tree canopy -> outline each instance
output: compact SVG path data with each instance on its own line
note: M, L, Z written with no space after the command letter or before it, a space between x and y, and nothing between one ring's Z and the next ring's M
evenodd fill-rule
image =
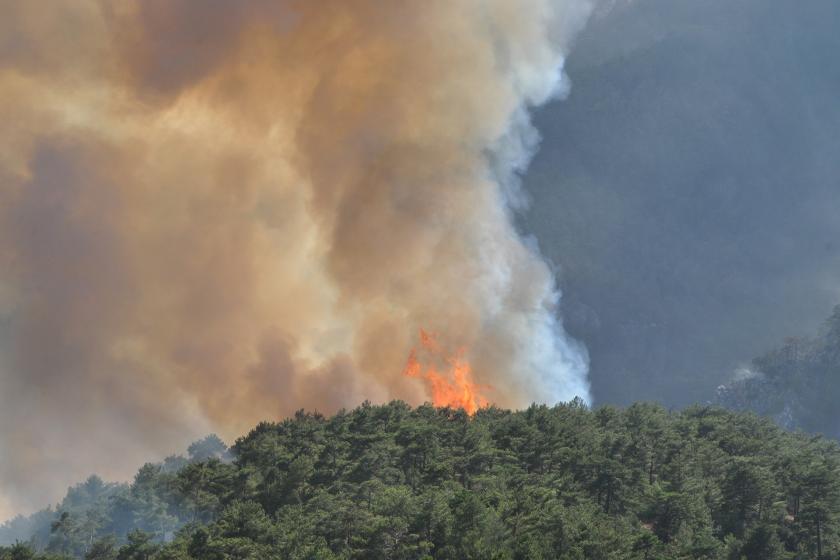
M689 559L752 560L840 558L840 446L826 439L788 432L753 414L700 406L673 413L653 404L588 409L580 400L551 407L535 405L518 412L489 407L470 416L462 410L408 405L398 401L379 406L368 404L330 416L302 411L279 423L262 422L228 449L215 437L190 447L190 456L142 466L131 484L109 484L94 476L71 489L61 504L30 519L19 518L0 528L0 539L27 541L0 549L0 560L78 558L109 560L338 559Z

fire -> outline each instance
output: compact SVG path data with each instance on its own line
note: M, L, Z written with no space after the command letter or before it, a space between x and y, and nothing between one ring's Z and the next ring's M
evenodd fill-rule
M435 406L449 406L455 408L462 408L471 416L480 408L488 406L489 402L479 391L492 388L476 384L473 380L470 364L464 359L465 350L461 349L452 356L447 357L441 349L434 334L421 329L420 334L421 349L424 357L428 358L431 363L425 367L418 358L417 348L411 351L403 373L407 376L422 379L427 383L432 395L432 401ZM445 364L445 368L438 368L438 364Z

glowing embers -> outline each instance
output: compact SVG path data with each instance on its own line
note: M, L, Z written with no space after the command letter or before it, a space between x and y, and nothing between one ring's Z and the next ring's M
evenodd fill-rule
M410 377L424 379L432 395L432 403L436 406L449 406L455 408L463 408L470 416L480 408L488 406L489 402L480 392L493 389L488 386L476 384L473 380L470 364L464 359L465 349L459 349L454 356L446 356L440 347L434 334L420 329L420 349L412 349L403 373Z

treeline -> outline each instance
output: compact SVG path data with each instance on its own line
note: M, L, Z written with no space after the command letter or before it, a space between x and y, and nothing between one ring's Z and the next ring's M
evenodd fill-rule
M837 306L814 337L790 337L779 347L755 359L742 378L718 389L718 401L721 405L737 410L751 410L763 415L771 416L784 427L840 438L840 328L840 306Z
M302 412L280 423L263 423L233 445L229 462L218 448L205 459L145 465L130 485L110 485L94 478L74 488L56 510L42 513L50 517L48 531L32 535L30 543L0 549L0 560L63 558L136 560L311 559L687 559L754 560L840 558L840 447L830 440L790 433L755 415L701 407L673 413L649 404L591 410L580 402L513 412L489 407L471 417L459 410L392 403L381 406L366 405L331 417Z
M94 474L84 482L69 488L65 497L54 509L50 507L26 517L18 516L0 525L0 545L23 543L32 550L71 553L78 556L89 550L93 542L102 536L114 536L123 541L131 531L137 530L160 535L164 540L184 524L189 515L184 509L184 503L171 501L164 505L154 493L140 491L145 477L181 473L185 476L199 464L213 460L229 464L233 458L226 444L215 434L189 445L186 456L178 455L170 456L158 464L148 464L142 467L135 477L134 484L107 483Z

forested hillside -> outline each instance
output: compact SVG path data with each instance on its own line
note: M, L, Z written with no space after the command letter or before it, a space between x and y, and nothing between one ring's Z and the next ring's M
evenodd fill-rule
M72 489L57 508L5 525L0 536L34 530L30 542L0 549L1 560L70 557L96 559L413 559L742 559L840 558L840 450L835 442L785 431L755 415L697 407L674 413L649 404L590 410L579 401L554 407L534 406L518 413L489 407L470 417L462 411L394 402L381 406L366 405L331 417L302 412L280 423L262 423L227 451L216 437L194 444L188 457L142 466L131 485L109 485L95 477Z
M838 306L815 337L789 337L781 346L753 360L750 368L743 370L740 378L718 388L718 402L724 406L738 410L750 410L772 417L784 427L819 433L836 438L840 436L840 332L840 306Z

